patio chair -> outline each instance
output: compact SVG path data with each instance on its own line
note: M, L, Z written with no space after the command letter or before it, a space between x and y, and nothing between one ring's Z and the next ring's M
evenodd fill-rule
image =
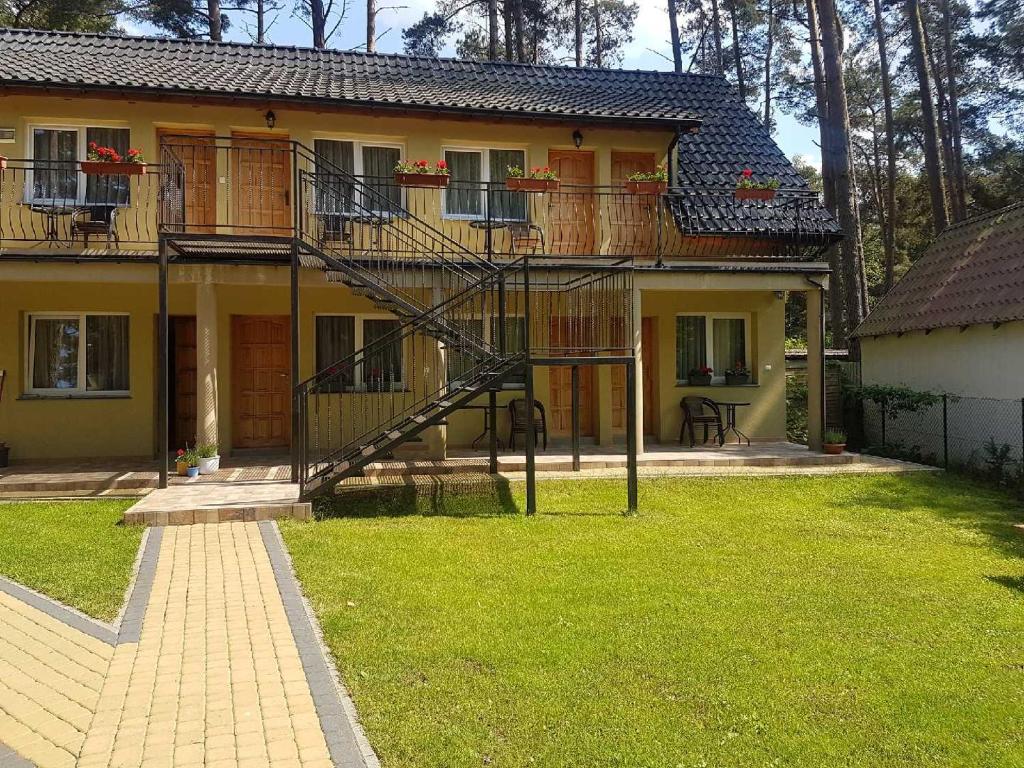
M720 408L715 401L705 397L695 396L688 396L681 399L680 404L683 416L679 439L679 445L683 443L685 431L689 430L690 448L695 447L695 440L694 425L703 425L703 444L709 440L709 427L714 426L719 445L724 444L724 431Z
M119 244L119 238L116 228L116 222L119 209L115 206L109 205L95 205L76 208L71 215L72 240L83 235L86 248L88 247L90 236L103 236L109 246L112 239L116 248Z
M515 451L515 438L516 434L526 435L527 431L526 420L527 422L526 400L522 398L516 398L509 402L508 406L510 413L510 429L509 442L510 450ZM539 400L534 400L534 429L535 435L543 435L543 450L547 449L547 439L546 416L543 404Z
M543 228L534 224L517 222L509 224L509 230L511 242L511 251L513 255L525 253L532 254L543 254L545 250L545 240Z

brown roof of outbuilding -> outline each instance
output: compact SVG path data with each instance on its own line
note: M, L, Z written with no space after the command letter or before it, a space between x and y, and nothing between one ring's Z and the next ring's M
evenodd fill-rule
M853 334L863 337L941 328L1024 320L1024 202L953 225L943 232L897 284L875 307Z

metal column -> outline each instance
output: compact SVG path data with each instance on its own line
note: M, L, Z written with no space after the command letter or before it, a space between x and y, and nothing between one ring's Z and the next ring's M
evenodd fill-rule
M572 394L571 405L572 427L572 471L580 471L580 405L579 382L579 366L573 365L571 369L571 378Z
M159 244L158 269L158 330L157 415L157 428L158 438L157 456L159 463L159 488L166 488L168 484L169 438L169 327L168 304L168 254L166 245L162 240Z
M636 379L636 365L634 360L627 364L626 370L627 434L627 514L635 514L638 507L637 448L636 393L637 386Z
M291 384L293 396L291 450L291 483L298 483L300 478L299 458L301 454L301 444L304 440L301 419L301 408L296 394L300 380L300 361L299 268L298 245L293 239L291 257L290 291L291 295Z

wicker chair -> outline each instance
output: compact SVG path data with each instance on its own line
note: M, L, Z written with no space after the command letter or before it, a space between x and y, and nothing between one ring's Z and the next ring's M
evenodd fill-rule
M518 398L509 402L508 406L510 414L510 425L509 444L510 450L515 451L515 436L518 434L527 435L527 424L526 399ZM535 435L543 435L543 450L547 449L547 439L546 416L544 407L540 401L535 400L534 425Z
M689 430L690 448L695 446L694 426L698 424L703 426L703 443L707 442L709 438L709 427L714 425L719 445L724 444L724 431L720 408L715 401L705 397L695 396L688 396L681 399L680 404L683 416L679 439L679 443L683 444L685 432Z
M116 222L119 210L116 206L108 205L92 205L78 208L72 212L71 218L72 238L83 237L85 246L88 247L90 236L104 237L108 246L113 239L114 246L118 248L119 238L116 227Z

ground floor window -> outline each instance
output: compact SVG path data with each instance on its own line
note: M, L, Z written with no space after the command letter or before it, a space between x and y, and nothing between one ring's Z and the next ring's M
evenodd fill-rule
M28 392L38 394L117 393L126 394L129 390L129 316L121 314L111 315L87 313L40 313L29 316L29 373Z
M457 383L465 381L472 377L474 368L480 363L469 345L448 344L447 351L448 377L450 382ZM457 321L458 326L468 335L481 339L497 348L500 338L498 318L493 316L485 332L483 321L479 319ZM521 352L525 347L525 338L526 326L524 317L505 317L505 344L507 353ZM506 383L518 385L525 383L525 372L520 372L509 377Z
M719 383L725 381L725 371L739 367L749 369L749 315L717 313L713 314L679 314L676 319L676 380L684 384L689 381L691 372L707 368L713 369L712 382Z
M399 320L391 318L380 318L351 315L318 315L316 319L316 370L334 369L336 374L331 382L324 383L326 391L393 391L404 388L404 369L402 340L398 338ZM380 346L353 365L352 357L356 350L378 342Z

